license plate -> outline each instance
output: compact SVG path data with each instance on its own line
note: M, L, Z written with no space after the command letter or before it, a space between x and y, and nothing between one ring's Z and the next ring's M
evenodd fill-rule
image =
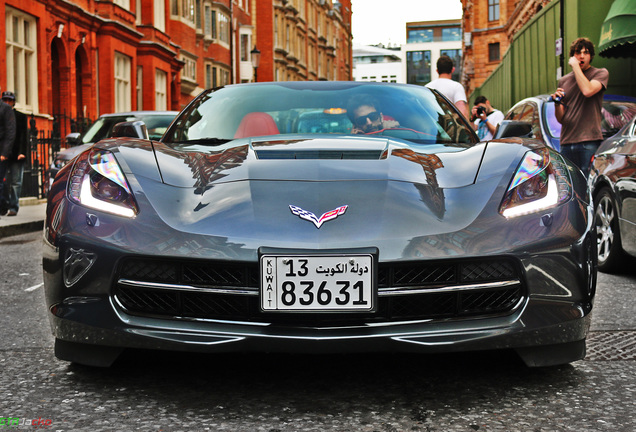
M263 311L370 311L374 308L373 265L373 255L263 255L260 260L261 272L261 307Z

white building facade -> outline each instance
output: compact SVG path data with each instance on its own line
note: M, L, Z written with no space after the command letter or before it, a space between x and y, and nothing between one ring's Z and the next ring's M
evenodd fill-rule
M372 46L358 46L354 45L352 50L353 56L353 76L355 81L380 82L385 82L404 83L401 51L398 50L388 49Z

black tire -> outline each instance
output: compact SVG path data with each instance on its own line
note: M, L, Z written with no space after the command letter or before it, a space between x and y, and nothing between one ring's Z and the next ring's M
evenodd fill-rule
M619 226L617 205L609 188L603 187L595 196L594 200L595 212L594 220L597 236L598 271L609 273L617 271L620 267L624 260L624 253L622 249Z

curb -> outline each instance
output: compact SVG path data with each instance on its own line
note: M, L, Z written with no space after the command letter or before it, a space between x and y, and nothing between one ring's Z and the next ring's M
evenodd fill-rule
M44 225L44 220L28 222L18 224L0 227L0 239L7 237L28 233L36 231L42 230Z
M12 217L2 216L0 223L0 239L12 236L43 230L44 224L46 203L46 199L41 199L34 197L25 197L20 199L20 210L18 216Z

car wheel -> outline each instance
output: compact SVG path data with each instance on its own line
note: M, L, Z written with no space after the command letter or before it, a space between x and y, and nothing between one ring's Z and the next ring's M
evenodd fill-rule
M597 235L598 255L598 270L605 272L611 272L617 270L623 258L616 204L610 191L610 189L605 187L599 191L594 200L595 206L595 226Z

